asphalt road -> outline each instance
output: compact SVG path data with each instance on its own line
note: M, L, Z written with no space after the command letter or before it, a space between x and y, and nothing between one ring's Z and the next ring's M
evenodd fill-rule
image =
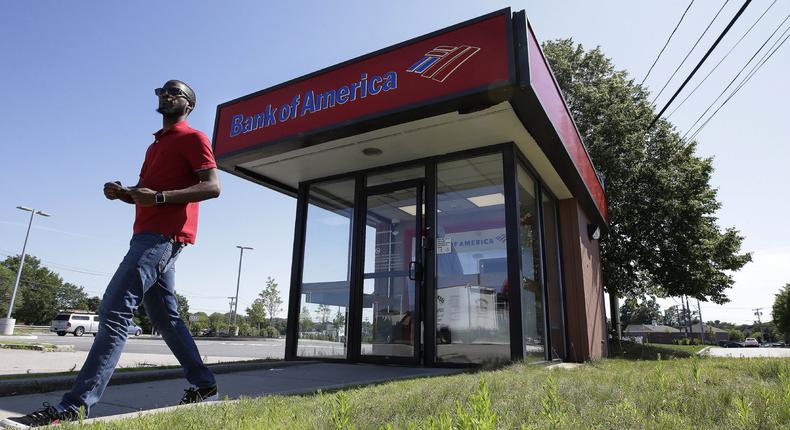
M196 337L196 343L200 352L204 356L246 357L263 358L284 358L285 340L280 339L228 340L202 340ZM44 334L35 334L37 339L14 340L17 342L40 343L47 343L59 345L72 345L76 351L89 351L94 339L92 335L85 335L79 338L69 334L61 337L51 332ZM158 337L142 336L138 337L130 336L123 352L150 354L156 354L171 355L170 350L162 339Z

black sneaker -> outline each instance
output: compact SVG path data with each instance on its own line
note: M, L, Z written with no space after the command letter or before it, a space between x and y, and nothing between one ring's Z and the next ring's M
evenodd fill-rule
M43 403L44 408L30 413L24 416L16 417L10 417L5 419L0 422L0 426L7 428L14 428L25 429L59 424L62 422L78 420L79 416L77 412L69 410L61 412L47 402Z
M184 404L198 403L200 402L218 400L218 393L217 386L207 388L200 388L192 387L185 389L185 393L181 400L179 404L183 405Z

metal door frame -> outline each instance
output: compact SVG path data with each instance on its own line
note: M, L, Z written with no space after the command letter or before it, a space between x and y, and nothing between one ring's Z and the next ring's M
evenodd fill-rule
M385 364L419 364L422 356L423 347L422 342L422 323L424 319L423 308L425 281L425 243L422 205L425 203L425 178L419 178L367 187L362 187L361 199L359 203L360 222L356 224L354 233L359 245L359 256L353 261L357 266L357 275L353 278L356 285L351 287L355 294L354 305L359 308L352 312L359 320L354 322L355 332L353 348L355 361L361 362ZM415 200L416 208L414 220L415 232L415 250L412 261L417 261L414 297L414 310L412 318L412 344L414 353L411 357L401 356L369 355L361 355L361 322L364 288L364 256L368 197L412 188L416 190ZM407 269L407 276L411 270Z

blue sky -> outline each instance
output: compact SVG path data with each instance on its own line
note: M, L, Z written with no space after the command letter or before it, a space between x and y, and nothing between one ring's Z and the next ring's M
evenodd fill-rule
M540 40L571 37L588 48L597 47L640 82L688 3L684 1L514 2L490 1L384 2L193 2L5 1L0 4L0 125L4 167L0 173L0 257L21 252L28 215L14 208L19 204L52 212L53 218L37 218L28 249L70 282L82 285L92 294L100 294L127 248L133 217L133 207L105 200L100 189L108 179L134 184L152 133L162 126L152 89L175 77L195 87L199 104L190 118L191 125L211 135L217 104L502 7L525 9ZM721 226L735 226L747 237L743 248L754 253L755 261L737 275L731 303L723 307L703 305L704 318L751 323L753 307L763 307L768 320L774 295L790 278L790 230L785 226L789 205L785 189L790 180L786 165L790 159L785 103L790 87L782 72L788 70L788 46L778 52L698 136L700 156L715 157L713 182L723 206L718 214ZM178 289L190 299L192 310L226 311L227 299L235 291L239 244L256 248L245 253L239 309L250 304L268 276L274 277L287 298L295 205L293 199L222 173L222 198L202 204L197 246L185 250L178 263ZM684 132L790 10L790 4L779 2L692 98L671 118ZM724 2L696 2L646 83L656 93ZM742 3L730 1L668 89L676 88ZM705 74L769 5L769 1L754 1L700 73ZM670 94L662 94L657 103L662 106Z

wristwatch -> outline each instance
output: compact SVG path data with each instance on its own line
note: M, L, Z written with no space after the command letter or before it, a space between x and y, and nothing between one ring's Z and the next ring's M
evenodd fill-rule
M166 203L165 197L163 193L164 192L157 192L155 195L155 201L156 205L162 205Z

